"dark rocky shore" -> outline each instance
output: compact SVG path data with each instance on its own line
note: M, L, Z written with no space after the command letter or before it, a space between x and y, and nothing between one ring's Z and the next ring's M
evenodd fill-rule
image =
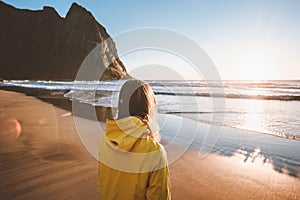
M41 10L36 10L18 9L5 3L0 1L0 24L1 28L0 35L0 53L1 57L0 64L0 79L4 79L9 80L13 79L44 80L74 80L77 72L83 61L90 51L95 48L97 44L102 44L99 56L100 64L103 74L101 80L121 79L128 77L125 67L122 62L118 57L115 44L110 38L104 27L98 23L91 13L84 8L74 2L65 17L60 17L54 8L46 6Z

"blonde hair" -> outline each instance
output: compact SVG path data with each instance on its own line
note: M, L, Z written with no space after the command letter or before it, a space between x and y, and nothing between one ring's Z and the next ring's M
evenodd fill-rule
M149 134L151 138L157 141L160 141L160 137L158 131L158 126L156 122L156 99L152 90L149 84L143 81L135 79L130 79L124 83L121 89L119 96L118 108L119 110L118 115L118 119L125 118L123 117L133 116L137 117L143 121L144 123L148 125Z

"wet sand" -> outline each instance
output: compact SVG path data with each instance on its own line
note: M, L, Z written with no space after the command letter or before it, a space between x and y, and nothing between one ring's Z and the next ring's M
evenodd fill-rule
M197 151L190 151L184 154L181 158L170 166L170 168L172 179L172 194L175 200L184 199L250 199L265 200L284 199L289 200L296 199L300 199L300 180L285 174L281 174L270 168L250 163L246 164L237 158L231 157L224 157L219 155L211 154L204 159L199 159Z
M0 189L1 199L99 199L97 191L97 161L85 148L82 144L75 129L73 117L69 111L20 93L4 91L0 91L0 119L14 117L19 121L22 127L21 135L17 141L11 144L0 144ZM282 173L278 173L271 168L253 163L245 163L234 157L226 157L210 153L205 159L199 159L197 150L189 150L178 160L170 165L170 171L172 186L172 199L293 199L300 199L300 179Z

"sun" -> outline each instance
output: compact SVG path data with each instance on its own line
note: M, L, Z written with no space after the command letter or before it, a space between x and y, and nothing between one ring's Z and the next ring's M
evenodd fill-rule
M232 54L227 54L227 58L226 61L231 65L227 67L231 71L227 71L234 79L243 80L268 80L271 78L276 76L280 70L281 63L279 62L282 58L282 51L281 53L277 47L265 41L254 40L252 41L250 40L246 42L244 41L237 45L230 46Z
M253 51L255 52L251 52L245 53L240 55L237 60L235 70L236 68L235 75L235 76L242 80L264 80L268 79L272 73L272 66L274 66L272 57L267 53L259 51Z

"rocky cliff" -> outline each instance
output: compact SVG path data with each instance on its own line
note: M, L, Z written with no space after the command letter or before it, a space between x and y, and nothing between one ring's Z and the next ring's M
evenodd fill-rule
M65 18L60 17L54 8L50 7L45 7L41 10L33 11L31 10L17 9L0 1L0 53L1 57L0 64L0 78L5 79L31 79L54 80L61 80L74 79L79 68L84 59L93 48L99 43L103 43L99 56L104 73L101 80L114 79L118 79L126 77L127 73L123 63L119 60L114 42L106 39L110 37L103 26L98 23L90 12L75 3L73 3Z

